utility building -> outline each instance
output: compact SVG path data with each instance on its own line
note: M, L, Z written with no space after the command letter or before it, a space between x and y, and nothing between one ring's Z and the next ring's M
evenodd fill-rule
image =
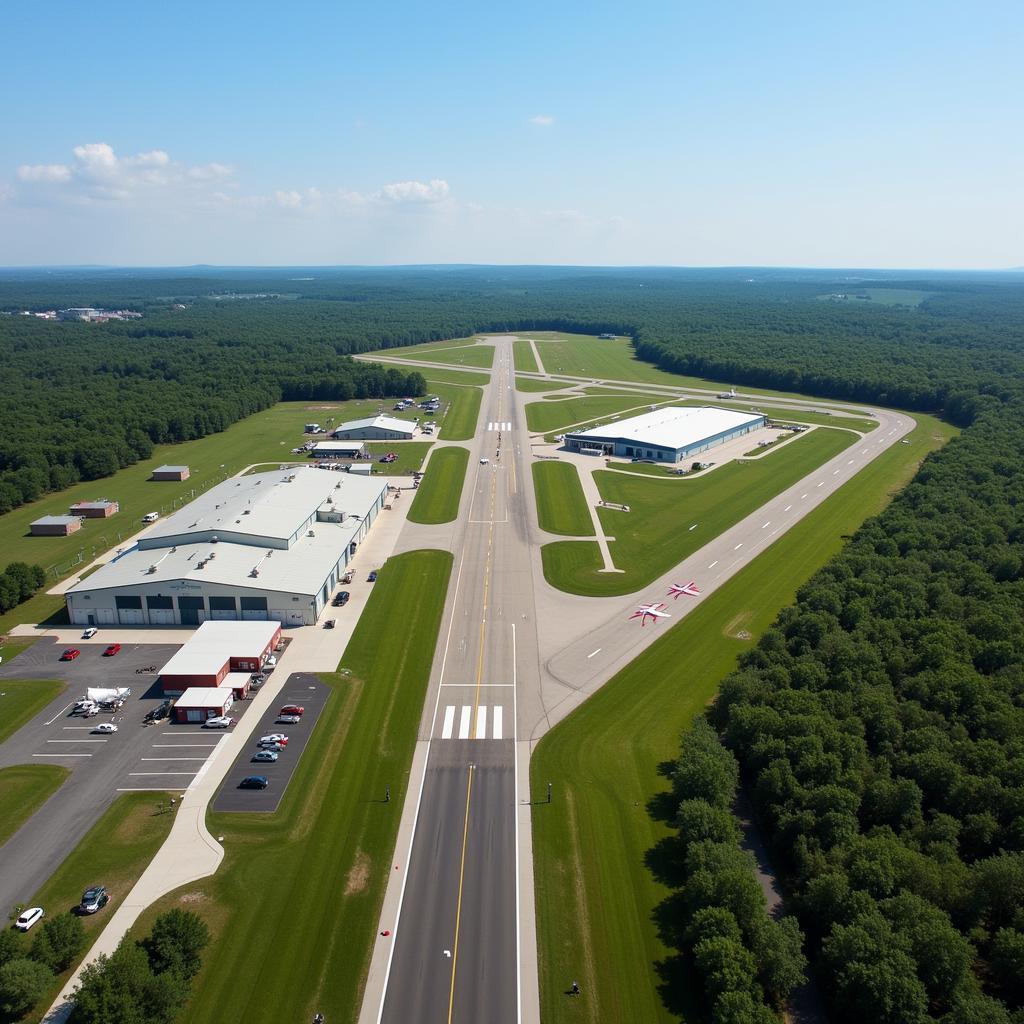
M343 423L334 430L332 436L337 440L410 440L415 434L415 424L386 415L380 415L375 417Z
M151 479L155 481L183 481L189 478L190 474L190 470L188 466L182 466L164 465L153 470Z
M82 523L82 518L72 515L48 515L40 518L30 523L30 534L34 536L65 536L80 530Z
M71 515L87 518L107 518L119 512L119 503L105 499L99 499L91 502L79 502L71 505L69 510Z
M385 503L388 483L383 479L320 472L313 466L233 478L219 484L156 525L128 549L68 590L65 596L70 622L76 625L197 625L208 620L272 620L288 626L314 624L354 552Z
M705 407L665 407L644 414L620 420L584 431L566 433L564 443L569 450L591 454L653 460L676 463L706 451L712 447L763 427L767 422L764 414Z

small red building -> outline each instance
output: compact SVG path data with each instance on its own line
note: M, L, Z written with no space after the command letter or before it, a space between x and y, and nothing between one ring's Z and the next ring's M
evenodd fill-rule
M183 481L189 478L190 474L190 470L188 466L182 466L164 465L153 470L151 479L155 481Z
M69 511L71 515L87 518L107 518L119 512L119 503L105 499L99 499L92 502L79 502L71 505Z
M176 722L203 722L209 718L226 715L234 703L235 695L230 687L193 687L186 690L175 703L174 714Z
M66 536L81 529L82 519L72 515L49 515L40 518L30 523L30 534L34 536Z
M182 694L190 688L231 688L239 698L247 695L251 673L258 672L281 638L281 624L275 621L210 620L201 624L192 637L161 669L159 678L164 694L170 696Z

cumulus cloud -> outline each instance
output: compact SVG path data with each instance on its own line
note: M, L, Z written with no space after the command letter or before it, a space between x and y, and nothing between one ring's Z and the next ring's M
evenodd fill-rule
M218 181L231 177L233 173L232 166L220 163L212 162L205 165L192 167L187 170L187 176L194 181Z
M555 122L555 117L547 114L538 114L533 116L529 119L530 123L538 126L547 127L553 125Z
M50 164L48 165L23 165L18 168L17 173L18 179L25 182L49 182L53 183L66 182L71 179L71 169L65 165L59 164Z
M384 186L373 197L390 203L437 203L449 198L450 188L446 180L439 179L433 179L429 182L408 181L389 184Z

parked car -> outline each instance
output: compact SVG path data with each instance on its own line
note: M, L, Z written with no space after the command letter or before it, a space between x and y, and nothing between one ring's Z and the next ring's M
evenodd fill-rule
M203 728L220 729L225 729L234 724L234 718L226 716L217 716L206 719L203 723Z
M25 910L17 919L15 923L15 928L23 932L27 932L32 926L45 916L45 911L40 907L33 907Z
M347 584L352 583L354 576L353 570L349 569L344 573L341 582Z
M277 665L277 658L272 654L268 655L264 662L264 666L273 667Z
M279 755L277 751L266 749L261 749L254 753L251 759L252 762L277 762Z
M86 914L92 914L97 912L105 906L109 901L109 895L106 888L102 886L97 886L87 889L83 895L79 908L79 912Z
M105 734L110 734L118 732L118 727L115 723L99 723L93 730L94 733Z
M61 661L70 661L78 658L81 653L79 649L73 648L64 650L60 658Z
M118 643L114 643L107 646L103 653L103 656L108 657L114 656L121 651L121 645Z
M278 733L269 733L260 738L260 743L267 742L277 742L283 745L287 745L288 741L288 737L286 734Z
M82 635L82 639L90 639L97 634L98 631L96 627L89 627L84 630Z
M331 629L335 628L336 621L334 618L325 620L324 624L324 628Z
M257 744L259 749L279 753L285 749L285 745L275 741L271 742L262 742Z
M159 512L150 512L142 517L142 522L146 524L156 522L159 518Z
M264 776L249 776L242 779L239 784L239 788L250 789L264 789L268 787L270 781Z
M350 600L350 593L347 591L340 591L336 596L333 603L337 606L343 606Z
M372 583L376 581L378 575L377 570L372 570L368 575L367 580Z
M291 704L281 707L279 714L286 715L295 715L300 716L304 714L304 707L296 704Z
M276 720L276 724L287 724L291 725L298 724L301 720L300 716L289 714L279 714Z
M489 462L490 461L488 457L481 457L479 460L480 464L488 464Z

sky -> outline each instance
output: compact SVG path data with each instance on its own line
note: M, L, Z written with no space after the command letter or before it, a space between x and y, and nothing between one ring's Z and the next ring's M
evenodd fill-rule
M443 263L960 268L1024 266L1024 3L894 0L842 6L819 2L519 0L515 3L415 2L177 0L173 5L117 0L7 0L0 77L0 265L313 265Z

